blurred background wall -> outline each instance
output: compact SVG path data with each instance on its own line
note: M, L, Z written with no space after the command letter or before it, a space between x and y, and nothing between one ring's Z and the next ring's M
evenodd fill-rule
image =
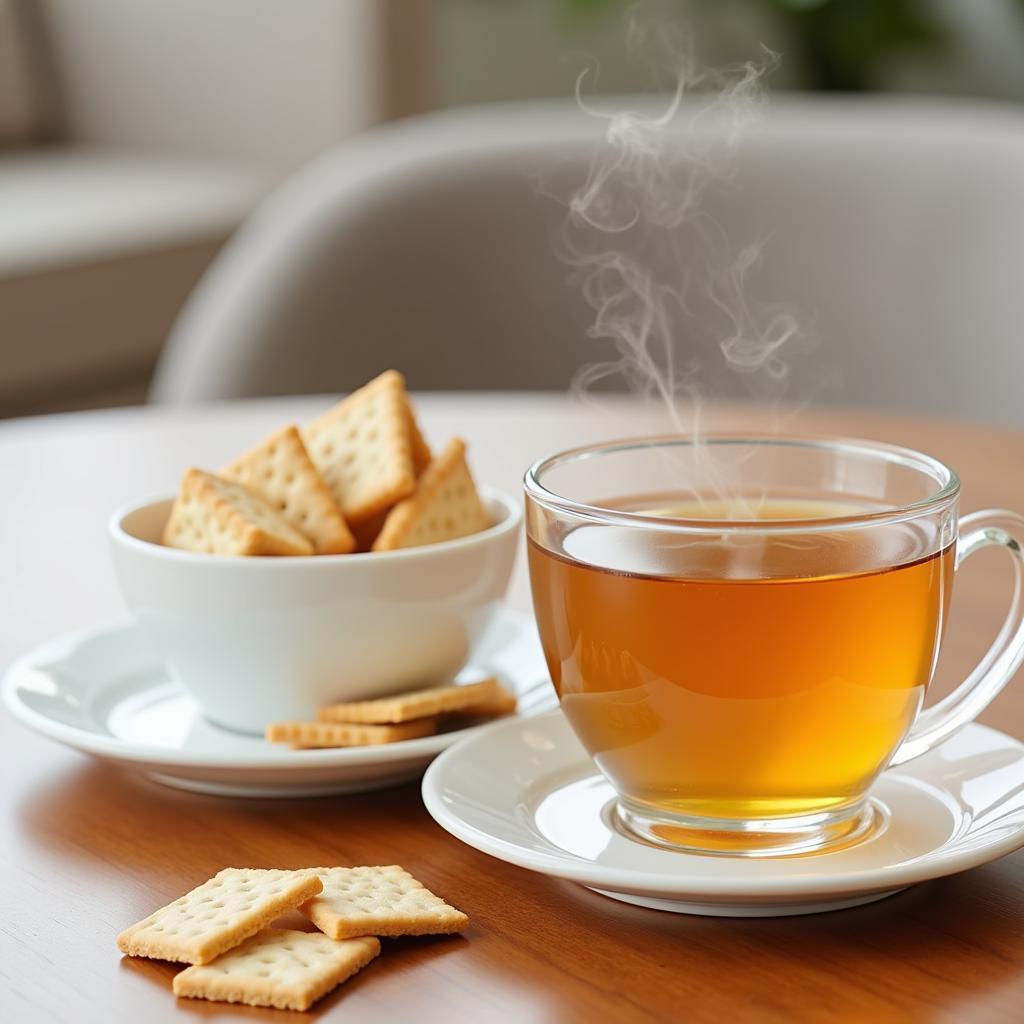
M143 401L159 349L182 303L223 242L275 184L318 153L374 124L432 109L545 96L568 97L582 67L601 67L587 89L613 94L657 87L648 68L626 55L623 24L629 4L618 0L114 0L0 0L0 416ZM651 3L670 27L690 26L700 61L715 65L748 59L762 41L785 58L771 81L772 90L912 91L1024 101L1024 0L665 0Z

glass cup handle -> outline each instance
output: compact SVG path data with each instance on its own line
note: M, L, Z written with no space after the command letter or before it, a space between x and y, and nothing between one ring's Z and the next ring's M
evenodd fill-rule
M973 720L998 694L1024 661L1024 517L1009 510L994 509L971 513L961 519L956 558L956 569L974 552L993 545L1005 548L1013 560L1015 576L1013 596L1003 626L992 645L968 677L950 694L933 707L920 714L889 765L898 765L923 754Z

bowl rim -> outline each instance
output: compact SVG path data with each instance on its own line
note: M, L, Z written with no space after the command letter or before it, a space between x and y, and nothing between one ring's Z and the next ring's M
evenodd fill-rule
M163 494L123 503L108 518L108 533L115 545L152 557L187 564L248 566L241 571L288 571L288 568L317 566L324 569L341 564L353 565L384 564L441 557L451 552L488 544L519 528L523 515L521 505L503 492L486 485L477 487L482 497L491 510L496 504L502 511L502 518L486 529L466 536L422 546L377 552L358 552L343 554L261 557L240 557L188 551L141 539L128 532L124 526L124 519L151 506L174 501L174 495Z

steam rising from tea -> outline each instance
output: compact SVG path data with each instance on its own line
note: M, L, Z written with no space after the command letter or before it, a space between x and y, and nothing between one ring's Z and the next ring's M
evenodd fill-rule
M788 386L791 355L807 347L808 337L790 307L756 300L749 281L766 244L752 238L737 247L707 207L711 190L736 190L739 141L761 121L766 101L764 80L779 58L765 49L758 60L718 71L699 68L686 45L674 44L669 61L676 88L659 110L605 110L585 97L594 71L585 71L577 80L577 100L583 112L605 123L604 141L594 154L586 180L570 195L561 251L595 316L588 335L611 345L614 357L584 366L573 379L573 392L588 396L596 386L617 378L635 392L664 405L674 431L700 439L702 398L720 395L723 382L741 376L748 394L763 399L779 400ZM686 491L708 490L717 500L735 498L739 515L750 504L731 482L731 468L712 464L710 453L702 462L705 479L698 485L681 482ZM633 52L649 53L653 39L665 50L664 25L648 30L631 15L627 38Z

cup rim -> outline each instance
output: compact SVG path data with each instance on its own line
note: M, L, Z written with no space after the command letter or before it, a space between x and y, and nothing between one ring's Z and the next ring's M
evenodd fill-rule
M128 532L123 525L128 516L151 506L174 500L174 495L163 494L126 503L117 508L108 519L108 533L115 543L146 555L188 564L245 566L241 571L287 571L296 567L317 567L316 571L340 564L379 564L421 560L488 543L518 529L522 515L520 504L499 490L485 485L477 487L482 498L487 505L498 504L504 513L500 520L484 530L458 538L427 545L379 552L359 552L311 556L257 557L244 558L183 550L139 538Z
M762 533L766 534L824 532L905 521L926 515L956 500L960 490L960 480L954 470L934 457L907 447L882 442L827 435L760 435L748 433L710 433L697 438L673 434L633 437L574 447L537 460L524 475L524 489L528 499L548 509L597 523L622 525L685 534L720 534L724 532ZM577 501L552 491L541 482L541 475L555 465L638 449L675 446L691 447L698 443L713 446L733 446L794 447L845 452L878 458L926 473L939 485L939 489L923 499L890 508L840 516L798 519L689 519L615 509Z

